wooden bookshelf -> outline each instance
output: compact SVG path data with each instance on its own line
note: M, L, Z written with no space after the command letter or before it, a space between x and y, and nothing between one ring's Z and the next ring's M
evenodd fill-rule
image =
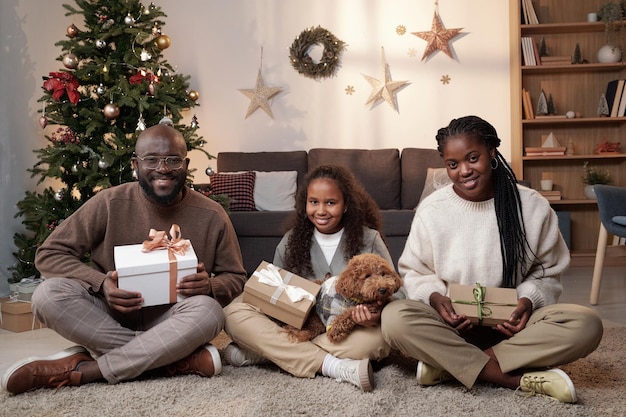
M622 152L626 151L626 117L598 117L597 112L599 101L609 81L626 77L626 63L598 63L597 52L606 42L603 22L586 22L588 12L595 12L607 0L579 0L574 3L570 0L532 0L540 24L522 24L521 0L510 0L511 16L512 110L512 165L518 177L529 182L533 188L539 188L540 179L553 179L555 190L561 191L562 199L550 201L555 210L570 211L571 245L572 253L595 252L598 235L599 220L596 202L585 198L582 184L583 164L587 160L595 169L608 170L611 174L615 185L626 186L626 154L594 154L597 144L605 141L622 143ZM542 38L552 56L573 55L577 43L585 64L522 66L521 36L531 36L539 46ZM578 113L581 118L537 119L523 119L521 88L530 91L532 107L536 110L539 93L551 94L558 114L564 114L570 110ZM574 146L574 155L554 156L524 156L525 147L541 147L541 137L552 132L563 147L567 146L570 138Z

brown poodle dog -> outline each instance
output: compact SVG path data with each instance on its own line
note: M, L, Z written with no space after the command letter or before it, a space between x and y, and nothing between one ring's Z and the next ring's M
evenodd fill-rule
M317 314L311 314L301 331L288 325L289 338L293 341L308 341L326 330L329 340L334 343L339 342L347 337L357 325L352 318L352 313L356 305L365 304L372 313L378 313L391 299L394 293L403 285L400 277L384 258L375 254L361 254L353 257L349 262L346 268L339 276L330 278L322 283L322 288L318 296L316 306Z

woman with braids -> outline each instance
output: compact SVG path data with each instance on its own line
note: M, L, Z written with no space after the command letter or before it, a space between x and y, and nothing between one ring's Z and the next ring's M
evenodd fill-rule
M563 402L576 402L576 395L572 380L561 370L553 367L574 361L591 353L599 343L603 332L601 320L593 311L583 306L557 303L562 287L558 277L569 265L569 253L558 228L557 217L546 199L534 190L518 185L514 173L497 149L501 141L492 125L475 115L453 120L436 134L437 145L452 183L432 193L417 208L406 245L398 263L408 299L395 301L386 306L382 314L382 334L389 345L418 360L417 383L430 386L454 378L470 389L478 380L518 390L528 395L544 395ZM466 316L455 312L447 291L448 283L515 288L518 296L517 306L507 321L492 328L472 325Z
M338 275L344 270L352 257L361 253L372 253L380 255L393 265L389 252L379 232L381 228L380 214L376 204L350 172L341 166L327 165L318 167L308 173L296 196L295 211L289 230L276 248L273 264L310 280L321 280ZM353 317L360 326L341 342L332 344L324 333L309 341L293 343L280 326L261 312L258 308L242 302L234 302L225 308L226 321L225 329L234 342L227 346L223 353L225 362L235 366L253 365L269 360L294 376L312 378L320 374L353 384L365 391L373 390L373 378L370 359L378 360L388 356L390 349L383 339L380 330L380 313L372 313L364 306L359 306Z

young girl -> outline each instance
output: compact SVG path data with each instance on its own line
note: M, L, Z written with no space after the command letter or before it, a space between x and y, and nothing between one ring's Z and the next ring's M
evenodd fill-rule
M439 130L436 139L452 184L437 190L418 206L404 251L399 260L399 272L403 277L408 299L390 303L382 312L382 330L385 340L393 347L418 360L417 377L419 385L431 385L454 378L470 388L479 380L531 394L546 395L563 402L576 402L576 394L571 379L559 369L545 369L574 361L591 353L599 344L602 334L602 322L595 312L583 306L556 303L563 288L558 277L569 265L569 252L559 231L557 217L546 199L534 190L518 185L510 167L497 149L501 142L493 126L478 117L468 116L450 121L450 125ZM456 313L447 292L448 283L516 288L518 302L509 319L493 328L472 325L467 317Z
M289 231L283 238L276 249L273 264L310 280L321 280L340 274L353 256L362 253L372 253L380 255L393 265L389 252L379 232L381 225L379 212L375 203L363 188L344 167L328 165L320 166L308 173L296 197L295 214ZM294 376L312 378L319 374L352 383L365 391L373 390L373 378L370 359L382 359L389 354L389 347L383 340L379 326L380 314L373 314L364 306L359 306L353 317L360 326L343 341L336 344L330 342L325 333L308 342L295 343L290 341L286 332L257 308L245 303L235 301L225 308L226 321L225 329L234 342L226 347L223 353L225 362L235 366L242 366L256 364L269 360Z

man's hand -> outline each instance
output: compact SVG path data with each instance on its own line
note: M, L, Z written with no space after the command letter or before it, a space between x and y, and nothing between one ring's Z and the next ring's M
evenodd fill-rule
M511 337L525 328L532 312L532 302L527 298L523 297L518 300L518 304L516 308L512 313L508 321L498 325L495 328L506 336Z
M431 305L439 314L446 323L460 332L470 330L473 326L468 318L463 314L460 315L456 313L452 305L450 298L435 292L431 294L429 301Z
M196 295L210 295L210 291L209 276L205 269L204 263L199 262L197 269L197 273L183 277L177 285L176 289L178 294L186 297Z
M126 291L118 288L118 276L117 271L109 271L102 285L102 291L109 306L115 310L123 313L127 313L141 309L144 302L141 293Z

